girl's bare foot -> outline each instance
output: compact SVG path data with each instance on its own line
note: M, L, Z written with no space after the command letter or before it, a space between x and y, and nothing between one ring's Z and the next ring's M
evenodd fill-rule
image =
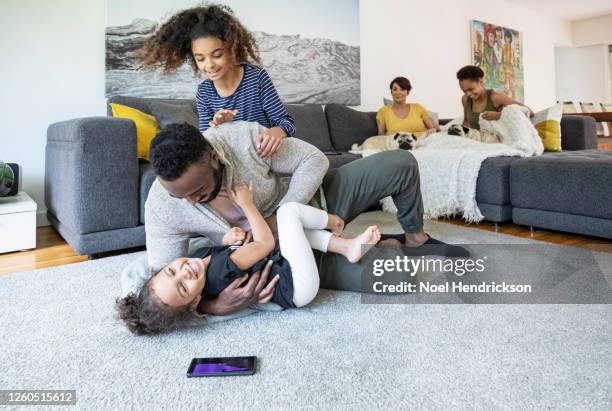
M380 241L381 235L380 230L378 226L370 226L360 235L347 241L350 243L346 252L345 256L350 262L355 263L359 261L365 253L371 249L376 243Z
M335 235L339 236L342 234L344 227L345 224L343 219L336 215L330 214L328 214L328 222L326 228L330 230Z

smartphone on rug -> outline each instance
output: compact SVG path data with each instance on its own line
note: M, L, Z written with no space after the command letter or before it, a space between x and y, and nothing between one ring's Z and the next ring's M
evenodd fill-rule
M187 371L187 377L199 377L222 376L252 375L255 373L256 361L256 356L247 356L245 357L224 357L202 358L193 358Z

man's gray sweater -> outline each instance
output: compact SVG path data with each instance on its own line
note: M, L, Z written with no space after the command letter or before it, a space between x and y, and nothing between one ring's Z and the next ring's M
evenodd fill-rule
M278 151L264 160L256 152L256 136L266 129L257 123L240 121L227 123L215 128L209 128L203 135L217 153L224 166L224 181L227 188L232 187L237 183L253 183L254 202L265 218L276 212L276 208L287 202L310 203L325 208L325 202L320 186L330 163L322 152L310 144L295 138L285 138ZM221 245L223 237L230 227L227 221L218 213L206 204L190 204L188 200L173 198L156 179L151 187L145 206L146 236L147 252L150 269L156 272L176 258L187 255L189 239L192 234L200 234ZM290 181L286 178L281 178L280 174L291 176Z

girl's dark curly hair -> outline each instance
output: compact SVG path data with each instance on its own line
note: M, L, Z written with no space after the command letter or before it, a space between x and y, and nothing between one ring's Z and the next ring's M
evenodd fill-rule
M157 334L169 331L187 323L192 316L187 307L177 308L169 306L164 303L158 298L150 284L151 279L148 279L137 293L130 293L126 297L116 299L116 304L120 319L124 321L129 330L133 333L138 335L151 334Z
M216 37L224 42L226 49L235 60L236 64L253 62L259 64L261 63L255 40L251 34L239 21L228 6L212 4L184 10L172 16L168 21L164 23L146 40L144 46L136 53L144 62L144 67L150 69L161 67L165 73L175 72L186 60L197 74L198 69L191 51L191 44L193 40L204 37Z

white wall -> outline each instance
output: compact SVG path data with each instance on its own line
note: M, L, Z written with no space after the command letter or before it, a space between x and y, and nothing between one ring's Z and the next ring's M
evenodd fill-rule
M470 63L470 20L474 19L492 23L519 30L523 36L523 58L525 69L525 103L535 109L541 109L555 102L554 45L571 45L570 24L558 18L548 17L537 11L501 1L477 0L444 1L440 0L416 1L395 1L389 0L367 1L361 0L362 108L375 109L379 107L383 95L388 94L388 82L398 75L404 75L412 81L413 89L409 100L420 102L430 110L439 112L442 117L451 117L461 114L460 94L455 75L458 68Z
M0 94L0 158L4 161L20 163L23 170L23 190L28 192L39 206L38 224L46 224L44 197L44 155L47 127L50 123L78 117L105 115L104 80L104 43L105 11L104 0L62 0L54 1L20 0L1 0L0 7L0 76L3 85Z
M608 43L612 43L612 14L575 21L571 23L572 39L574 46L582 46Z
M557 74L556 81L557 97L559 101L591 102L598 103L610 103L610 61L607 45L598 45L573 48L556 48L556 70Z
M84 116L105 115L104 80L104 45L105 7L104 0L59 0L52 2L32 0L2 0L0 7L0 74L3 84L0 100L0 159L22 164L24 171L24 189L32 195L44 216L44 150L47 126L53 122ZM362 104L360 108L374 110L381 106L382 97L388 94L388 83L396 75L406 75L415 87L410 99L420 102L443 117L451 117L460 113L460 93L455 78L457 69L470 62L470 19L477 19L521 30L524 36L525 94L526 103L537 110L555 102L554 45L571 45L570 23L500 0L431 0L425 1L391 0L361 0L361 46Z

